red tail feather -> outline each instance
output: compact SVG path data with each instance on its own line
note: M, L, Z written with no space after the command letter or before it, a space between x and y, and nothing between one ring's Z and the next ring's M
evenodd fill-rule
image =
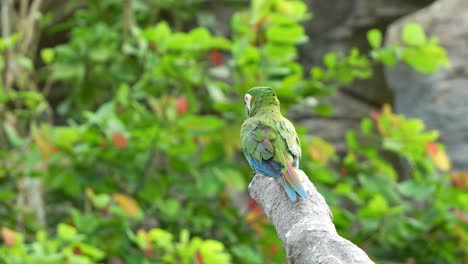
M289 160L285 157L286 169L286 170L283 174L283 176L286 180L287 184L304 199L305 199L309 198L303 186L295 168L294 168Z

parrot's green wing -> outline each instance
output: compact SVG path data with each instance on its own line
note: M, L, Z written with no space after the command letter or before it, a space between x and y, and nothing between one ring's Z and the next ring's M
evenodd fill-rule
M286 119L280 116L278 119L258 118L251 118L244 123L241 130L241 148L250 166L256 171L265 175L276 178L285 189L290 199L294 201L296 198L296 191L304 198L308 197L300 181L296 171L301 153L299 141L298 137L293 125Z
M265 160L265 161L273 158L274 152L274 148L272 142L276 139L276 134L274 130L270 125L266 124L260 120L250 119L245 122L242 127L241 132L241 148L245 156L247 157L256 159L260 161Z
M291 154L296 158L300 158L301 156L301 151L299 138L292 123L287 119L283 117L280 121L276 122L277 129L282 138L285 140L288 149Z
M299 139L292 123L288 120L280 116L279 121L275 120L264 120L256 118L251 118L244 123L241 130L241 148L245 155L258 160L268 160L272 158L279 163L285 168L286 164L285 157L292 163L301 156L301 151Z

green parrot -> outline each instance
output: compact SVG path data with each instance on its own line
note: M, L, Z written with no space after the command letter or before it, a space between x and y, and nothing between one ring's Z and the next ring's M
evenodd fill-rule
M307 199L308 195L303 186L298 175L299 160L301 156L300 142L298 136L292 123L280 114L280 103L273 89L268 87L255 87L250 89L244 98L248 117L244 122L241 128L241 149L251 168L261 174L275 178L285 190L290 200L294 202L298 193L303 199Z

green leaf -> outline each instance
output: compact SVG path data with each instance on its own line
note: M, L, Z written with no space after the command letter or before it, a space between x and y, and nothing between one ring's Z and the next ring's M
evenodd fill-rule
M139 193L138 191L138 196L142 199L148 202L153 202L160 199L165 195L168 189L169 180L166 179L168 178L163 176L165 175L159 175L158 182L151 181L145 184L143 188Z
M274 60L283 61L287 61L292 60L296 58L297 54L296 48L294 46L278 43L272 42L268 42L265 46L265 50L268 56L269 57Z
M212 263L227 264L231 263L230 259L230 255L225 252L224 250L224 246L221 242L214 240L207 240L203 241L200 247L200 252L203 259L206 263Z
M188 230L186 229L182 229L182 231L180 233L180 241L179 239L181 245L186 246L188 243L190 238L190 234Z
M324 64L330 69L334 68L336 66L337 62L337 54L334 52L328 52L324 57Z
M320 103L314 107L314 111L319 115L323 117L330 117L332 114L333 116L333 106L330 104Z
M353 191L352 186L348 183L341 182L333 189L334 193L345 196L349 194L353 193Z
M357 138L356 133L352 130L348 130L346 133L346 142L349 148L352 149L356 149L358 146Z
M20 137L16 131L15 127L8 123L4 123L4 129L6 133L8 139L11 144L15 147L19 147L23 145L26 141Z
M71 264L89 264L90 262L89 258L85 256L72 254L69 254L67 257L67 261Z
M235 190L240 191L242 191L246 189L247 183L245 180L243 175L239 170L235 169L224 168L222 169L218 168L214 168L213 171L219 179L226 183L227 185L232 186Z
M271 23L273 25L281 25L285 26L294 25L297 23L297 20L292 17L282 15L274 13L272 13L269 17L269 23Z
M85 68L83 65L77 64L72 65L70 64L58 63L58 62L53 64L52 72L51 76L52 80L62 80L64 81L69 80L80 79L84 77L85 72Z
M391 46L389 47L374 51L372 51L372 56L379 61L388 66L392 66L396 64L398 60L398 58L396 54L396 50L397 50L395 46Z
M91 233L95 231L99 224L99 218L96 218L96 216L90 213L82 213L78 210L74 208L71 211L72 220L77 229L84 233Z
M21 35L20 32L16 32L7 38L0 38L0 51L4 51L4 50L12 47L21 39Z
M167 250L171 250L174 246L172 243L173 238L172 234L162 229L156 228L154 228L149 231L148 235L151 241L160 247Z
M376 49L381 47L382 45L382 32L378 29L372 29L367 32L367 38L369 43L372 48Z
M97 194L99 195L95 195L92 199L92 201L95 207L100 208L100 209L105 207L108 206L111 200L111 199L110 195L106 194Z
M197 133L211 133L218 130L222 128L225 124L223 120L217 117L213 116L201 116L189 115L182 119L180 119L180 123L185 127L191 130L192 132Z
M102 63L110 59L113 54L113 50L108 47L96 47L92 49L91 50L88 54L90 59L94 62Z
M77 247L78 246L83 254L88 256L95 260L99 260L103 258L105 256L105 252L97 248L90 245L88 245L84 243L78 243Z
M338 176L334 171L330 170L325 166L321 165L318 166L314 166L313 170L314 172L314 176L317 181L320 182L327 184L332 184L338 181Z
M303 41L307 38L305 34L304 29L303 27L298 25L290 26L284 26L276 25L278 26L273 26L268 28L266 34L268 40L270 41L282 43L287 44L298 44Z
M210 196L216 193L220 189L222 185L220 180L217 176L216 172L212 170L209 171L202 174L197 172L193 172L196 176L196 185L200 192L205 196Z
M361 218L362 217L376 218L384 214L385 214L388 209L388 204L384 197L379 194L375 194L370 200L365 207L359 210L358 214Z
M163 201L162 200L159 204L158 202L159 208L163 213L169 217L173 217L176 216L177 212L179 211L180 205L179 201L175 199L171 198L168 199Z
M364 118L361 122L361 131L366 135L371 135L373 127L373 121L369 118Z
M309 153L313 159L321 164L326 165L335 155L336 150L335 150L334 146L325 140L319 137L314 136L307 145L307 150L308 148Z
M426 35L423 29L420 24L414 23L408 23L403 27L402 36L403 41L408 45L417 46L425 44L427 40Z
M63 148L71 149L74 143L78 141L80 139L80 135L77 129L73 127L69 127L64 126L60 127L54 127L53 131L54 135L54 141L53 141L56 146Z
M31 71L35 68L34 67L33 63L31 59L25 56L21 55L17 55L15 58L16 62L27 70L30 71Z
M158 45L164 44L169 38L171 35L171 30L167 22L163 21L158 23L155 27L153 27L146 29L142 32L142 36L148 41L158 43Z
M389 138L384 138L383 141L382 145L384 149L396 152L397 153L401 152L402 151L404 147L402 143L397 140Z
M442 66L446 66L449 64L449 60L447 56L446 51L443 47L431 43L420 47L408 48L404 50L403 55L403 60L417 70L423 73L432 73L438 70Z
M40 54L43 61L47 64L49 64L53 62L55 55L54 49L50 48L45 48L41 50L41 54Z
M325 74L323 70L319 67L312 67L311 70L311 74L313 78L314 79L318 81L323 80L325 76Z
M237 246L237 245L234 246L229 250L237 257L244 261L242 263L256 264L260 264L264 263L264 261L262 257L259 253L259 252L255 250L249 245L242 244Z
M57 234L60 238L68 240L76 238L77 234L77 230L73 227L67 224L61 223L57 226Z
M412 179L399 183L398 188L399 192L404 195L408 197L411 197L417 201L421 201L431 196L434 190L434 186L431 186L427 184L421 183L419 183Z

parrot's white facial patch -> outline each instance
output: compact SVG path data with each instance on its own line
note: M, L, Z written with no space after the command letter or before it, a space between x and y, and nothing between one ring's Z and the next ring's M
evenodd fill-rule
M250 113L250 109L251 101L252 96L249 94L245 94L244 98L246 106L247 115L251 114Z

